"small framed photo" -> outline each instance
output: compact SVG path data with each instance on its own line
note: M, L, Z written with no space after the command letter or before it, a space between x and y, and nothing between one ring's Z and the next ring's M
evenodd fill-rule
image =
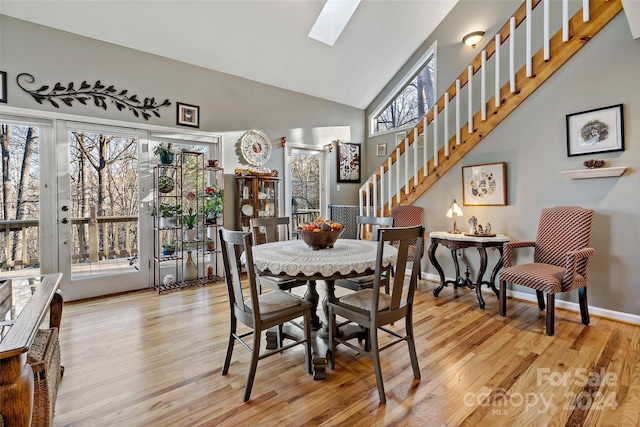
M419 149L424 148L424 133L419 135L416 143L417 145L415 146Z
M177 102L177 125L199 128L199 107L197 106Z
M2 71L0 71L0 102L5 103L7 103L7 76L6 72Z
M379 143L381 144L377 144L377 150L376 155L379 157L388 155L387 154L387 144L385 143Z
M507 204L506 195L507 188L506 181L506 163L502 162L462 167L463 195L463 205L472 206L503 206Z
M361 166L360 151L360 144L338 142L338 152L337 156L338 162L338 177L337 182L342 183L360 183Z
M400 145L404 140L407 135L407 132L398 132L400 133L396 133L396 146Z
M566 115L567 148L567 153L569 157L574 156L606 152L624 151L624 134L623 113L622 104L612 106L576 113Z

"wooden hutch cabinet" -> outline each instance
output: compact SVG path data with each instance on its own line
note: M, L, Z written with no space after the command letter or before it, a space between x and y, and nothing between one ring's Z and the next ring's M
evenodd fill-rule
M241 175L235 177L236 181L236 201L235 205L236 223L236 230L250 231L249 227L251 218L262 217L275 217L279 216L279 208L278 199L280 178L269 176ZM265 243L263 238L253 244Z

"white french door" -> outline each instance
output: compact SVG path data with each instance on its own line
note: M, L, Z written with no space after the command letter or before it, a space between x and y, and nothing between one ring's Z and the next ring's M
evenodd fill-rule
M328 202L329 198L327 149L310 147L294 146L287 146L285 153L285 214L292 217L293 228L302 223L310 222L319 217L328 218Z
M63 121L58 121L56 133L57 194L55 202L55 209L57 220L58 268L63 274L62 288L66 301L149 287L151 246L153 239L149 212L150 174L147 132L141 130Z

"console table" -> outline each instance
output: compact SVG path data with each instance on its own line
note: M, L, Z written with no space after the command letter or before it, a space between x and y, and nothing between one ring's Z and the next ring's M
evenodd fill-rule
M503 248L503 244L511 240L505 235L486 236L468 235L460 233L458 234L438 231L429 233L431 243L428 253L429 259L438 272L440 277L440 285L432 292L436 298L444 287L451 284L456 288L461 287L467 287L471 289L475 289L481 310L485 308L485 303L481 293L481 285L489 286L499 298L499 293L494 283L497 274L503 264L502 258ZM469 248L473 247L477 248L480 258L480 268L475 283L470 279L468 269L464 277L461 276L457 254L459 249ZM435 255L436 250L439 244L441 244L449 249L453 258L455 269L455 280L446 280L444 272ZM500 253L500 257L493 270L489 281L482 280L487 267L487 248L497 249Z
M62 278L62 273L23 277L9 277L0 281L0 413L4 419L5 426L29 427L31 421L33 406L34 380L32 369L26 362L28 351L35 337L39 326L49 309L50 327L60 327L63 303L62 294L58 289Z

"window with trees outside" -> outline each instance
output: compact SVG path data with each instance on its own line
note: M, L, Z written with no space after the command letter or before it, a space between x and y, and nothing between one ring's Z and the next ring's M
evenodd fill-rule
M374 134L415 125L425 114L435 102L436 86L436 69L435 44L423 56L394 90L390 94L381 105L371 116L371 128L370 133Z

